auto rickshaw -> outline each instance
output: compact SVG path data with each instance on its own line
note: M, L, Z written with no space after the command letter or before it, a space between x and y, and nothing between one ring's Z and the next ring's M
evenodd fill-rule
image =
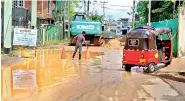
M151 73L155 71L156 69L156 65L160 63L165 63L163 64L168 65L171 63L172 59L172 53L173 45L172 40L171 29L167 28L156 28L149 26L141 26L143 27L138 27L132 30L128 33L127 32L125 46L123 50L122 67L123 69L124 67L126 71L130 71L132 66L139 66L144 67L144 71L147 72ZM167 39L163 39L162 35L166 35L167 37Z

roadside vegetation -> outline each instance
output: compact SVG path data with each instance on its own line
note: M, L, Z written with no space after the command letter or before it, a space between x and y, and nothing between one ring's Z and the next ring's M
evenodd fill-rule
M178 10L179 4L179 0L165 0L163 1L152 1L151 4L151 22L156 22L168 19L173 19L178 17ZM138 21L135 22L139 23L147 23L148 21L148 7L147 9L148 3L149 1L144 0L140 0L136 8L137 13L139 16L139 17ZM185 8L185 1L180 1L180 6L184 6ZM161 16L158 16L159 15Z

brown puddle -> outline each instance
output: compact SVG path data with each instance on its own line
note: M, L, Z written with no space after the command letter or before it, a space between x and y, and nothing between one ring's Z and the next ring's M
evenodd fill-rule
M38 93L43 91L47 88L53 86L67 82L71 80L77 79L81 77L86 73L87 73L90 66L91 65L100 65L101 63L101 58L102 53L96 52L90 52L90 58L92 59L86 60L84 58L86 53L84 51L83 54L82 59L80 62L78 59L78 52L76 55L74 60L71 60L72 54L74 52L65 52L65 59L61 59L61 50L58 50L47 49L43 50L38 50L36 58L25 58L24 62L20 64L12 66L7 68L3 68L1 72L2 72L2 76L1 78L2 80L1 85L2 91L1 89L2 95L2 101L3 101L11 99L23 99L33 95L33 94L37 92Z

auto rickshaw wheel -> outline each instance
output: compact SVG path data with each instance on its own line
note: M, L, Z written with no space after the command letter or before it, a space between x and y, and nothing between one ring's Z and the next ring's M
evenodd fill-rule
M131 65L125 65L124 69L126 70L124 71L131 71Z
M153 73L155 71L156 65L155 63L150 63L147 69L147 70L149 73Z

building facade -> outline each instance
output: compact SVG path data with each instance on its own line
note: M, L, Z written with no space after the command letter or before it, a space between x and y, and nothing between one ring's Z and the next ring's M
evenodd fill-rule
M54 2L53 4L53 0L47 0L49 1L43 0L37 0L37 13L38 23L41 24L51 24L52 22L52 11L55 7ZM21 22L20 21L28 23L31 19L30 17L29 19L31 12L30 14L31 10L31 5L32 1L30 0L13 0L12 7L15 9L13 9L17 14L14 19L15 19L15 23L17 21ZM21 17L19 16L22 14L24 14L24 16ZM24 20L19 20L22 18ZM26 15L28 16L25 17L25 14ZM26 22L25 20L26 18Z
M52 10L54 5L53 4L53 0L47 0L49 1L43 0L37 0L37 16L44 19L51 19L52 17ZM33 1L29 0L13 0L13 8L20 8L31 9L31 2Z
M127 32L128 34L128 32L131 28L131 23L129 18L120 18L117 22L117 32L116 30L117 34L120 34L125 35Z

